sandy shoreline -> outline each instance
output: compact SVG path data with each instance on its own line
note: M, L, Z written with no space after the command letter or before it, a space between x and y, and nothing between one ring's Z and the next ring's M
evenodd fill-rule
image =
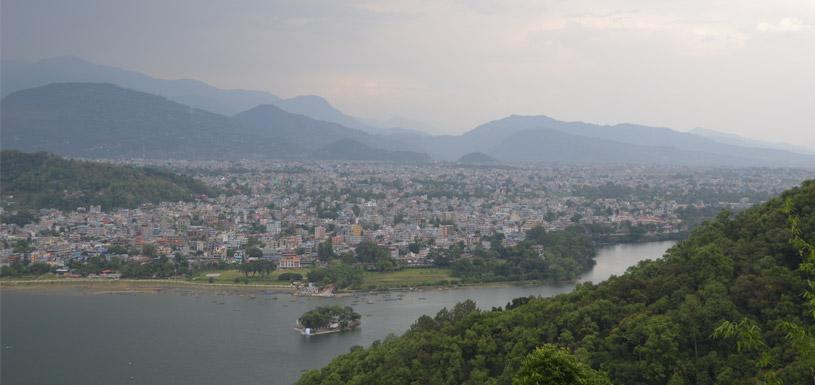
M202 283L179 280L162 280L158 279L138 280L127 279L113 280L89 279L60 279L56 280L0 280L0 290L31 290L77 288L116 294L131 293L157 293L169 289L187 289L207 291L263 292L271 292L283 294L289 294L294 292L294 288L287 286L247 284L218 284Z
M78 279L23 280L0 280L0 290L45 290L70 288L87 290L95 294L159 293L163 291L176 289L210 291L224 291L240 293L267 293L294 294L296 289L290 286L284 286L256 284L209 283L180 280L156 279L129 279L109 280L80 278ZM335 293L335 297L343 297L362 294L378 294L390 292L405 292L416 291L423 292L453 290L476 287L485 288L489 287L534 286L570 284L570 282L522 281L505 281L501 282L464 283L446 286L417 286L413 288L399 287L370 290L342 290Z

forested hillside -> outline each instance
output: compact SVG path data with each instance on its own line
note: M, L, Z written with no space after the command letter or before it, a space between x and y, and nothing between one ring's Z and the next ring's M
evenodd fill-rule
M70 210L91 205L101 205L103 209L122 207L134 207L142 203L151 202L190 200L199 194L211 194L210 190L201 183L189 177L158 169L122 166L86 161L71 160L45 153L25 153L17 151L1 151L0 156L0 193L3 197L4 205L14 204L6 209L27 209L54 208Z
M404 336L386 339L366 349L355 348L322 369L306 372L297 384L544 384L549 373L560 373L557 362L570 364L575 373L584 373L582 382L556 381L551 383L605 383L604 374L615 384L815 384L815 324L812 291L813 268L815 233L815 181L809 181L777 198L734 216L726 212L695 230L691 237L669 250L661 260L642 262L624 274L597 285L581 284L574 292L551 298L516 299L504 309L478 310L471 300L441 311L434 317L422 316ZM558 345L568 351L558 350L550 344Z

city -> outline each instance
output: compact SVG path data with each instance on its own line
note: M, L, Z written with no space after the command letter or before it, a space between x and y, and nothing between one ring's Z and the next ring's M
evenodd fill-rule
M414 165L362 162L196 161L150 161L138 160L116 163L166 168L193 175L219 194L215 196L199 196L188 202L147 203L132 209L103 209L99 206L79 207L71 211L41 209L38 222L25 225L3 224L0 231L4 247L0 254L5 268L23 261L48 264L52 271L68 277L88 276L88 272L71 271L71 261L80 262L92 257L113 258L142 263L161 257L183 257L187 268L214 266L233 268L256 259L272 260L279 269L323 267L327 261L319 256L320 245L329 245L334 256L352 252L364 240L386 248L398 268L434 266L436 251L461 243L470 251L489 244L484 240L500 232L505 247L515 246L535 227L557 232L579 224L598 244L686 238L690 229L724 209L736 212L766 200L812 175L808 171L796 169L731 169L633 166L625 167L487 167L456 164ZM120 277L120 272L106 271L108 277Z

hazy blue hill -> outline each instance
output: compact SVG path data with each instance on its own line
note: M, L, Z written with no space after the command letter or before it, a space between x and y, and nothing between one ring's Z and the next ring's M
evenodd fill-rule
M432 155L454 159L469 152L478 151L493 155L502 160L553 161L554 154L562 155L557 161L564 163L585 163L590 162L698 164L702 161L709 165L815 166L815 156L804 155L780 150L729 145L688 133L679 132L666 128L627 124L609 126L577 122L564 122L544 116L512 116L483 124L460 136L441 136L421 142ZM566 147L578 153L563 151ZM555 149L554 142L564 147ZM518 146L518 151L513 151L513 146Z
M747 138L734 134L722 132L710 129L700 128L695 128L688 133L709 139L717 142L739 146L749 147L764 148L789 151L804 154L815 154L815 148L811 148L784 143L778 142L771 142Z
M119 158L128 157L202 159L309 159L313 151L344 139L365 144L365 151L376 155L361 154L356 157L384 160L384 158L418 160L425 159L426 155L410 152L411 148L387 137L368 134L362 131L288 112L272 105L259 106L232 117L228 117L189 107L158 96L126 89L110 84L88 83L55 83L45 86L16 92L2 99L2 131L0 135L3 148L33 151L45 151L72 156L94 158ZM353 159L347 149L335 159ZM334 153L331 147L320 156Z
M544 116L512 116L483 124L462 135L427 136L404 130L379 130L391 134L374 134L333 122L338 120L360 125L355 119L340 112L318 96L307 96L284 100L272 98L276 104L259 105L229 117L194 108L154 95L107 84L83 83L57 83L12 93L2 100L2 147L46 151L73 156L98 157L205 158L211 159L254 158L306 159L314 151L342 139L350 139L377 149L429 153L434 159L454 161L469 153L480 152L504 161L571 163L615 163L750 166L794 166L815 167L815 156L776 149L739 146L665 128L626 124L607 126L576 122L564 122ZM145 75L103 66L101 70L88 69L93 64L70 58L38 62L35 68L46 67L54 77L80 77L109 72L118 81L152 85L161 92L182 89L187 93L176 97L196 99L198 105L220 102L220 91L203 83L190 80L166 81L149 78ZM32 71L31 66L23 62L8 62L7 73ZM244 102L270 98L262 93L236 91ZM23 76L3 85L3 93L26 82ZM329 120L315 119L307 115L291 113L278 105L321 116ZM30 76L39 80L44 77L36 74ZM58 69L69 74L60 76Z
M57 57L33 62L14 60L4 60L0 66L0 76L3 96L22 90L59 82L81 82L110 83L126 88L162 96L179 103L223 115L230 116L260 105L273 104L289 112L300 114L316 119L332 122L371 133L383 133L379 128L368 125L353 117L346 115L328 103L324 98L315 95L297 96L286 100L267 92L248 90L234 90L220 89L198 80L184 79L169 80L155 78L140 72L123 69L111 66L100 65L75 57Z
M429 156L423 153L408 151L394 151L374 148L358 141L346 138L335 141L314 151L311 156L313 159L331 160L368 161L407 162L411 163L420 162L425 162L430 160Z
M170 101L162 97L126 89L110 84L84 83L56 83L45 86L16 92L2 99L2 130L0 137L3 149L17 149L29 151L45 151L72 156L99 158L143 157L154 158L217 159L267 157L269 153L290 156L295 155L296 148L290 144L271 141L261 142L248 135L245 128L229 118Z
M313 119L336 123L346 127L362 130L369 133L373 133L379 130L362 123L357 119L343 113L330 104L322 97L315 95L303 95L281 100L277 102L271 103L282 109L291 113L303 115Z
M482 152L472 152L460 157L457 161L458 163L471 164L481 164L485 165L490 164L497 164L498 160L493 157L486 154Z
M261 105L235 115L234 119L252 128L253 133L279 139L299 146L306 149L315 149L344 138L349 138L361 141L375 140L371 136L362 131L345 127L335 123L313 119L304 115L291 113L273 105Z
M662 147L639 145L569 134L562 131L551 129L530 129L517 132L497 144L489 153L500 160L523 162L537 162L567 164L667 164L698 165L721 164L749 164L751 160L706 153L685 151L670 147Z
M443 160L454 161L468 153L477 152L490 153L493 147L515 133L524 130L541 127L541 122L524 119L510 119L516 116L486 123L460 135L442 135L431 137L415 137L414 139L434 157Z
M815 164L815 157L803 155L782 150L727 144L689 133L675 131L667 128L646 126L634 124L621 124L610 126L603 126L577 122L556 124L553 128L578 135L627 143L647 146L670 147L681 150L714 154L744 159L749 163L756 164L760 163L780 165L796 165Z
M124 207L132 208L146 202L157 203L163 201L188 201L201 194L212 194L208 188L194 179L158 169L122 166L86 161L71 160L45 153L25 153L17 151L1 151L0 158L0 192L8 209L27 209L54 208L70 210L91 205L100 205L105 209Z
M367 131L371 133L403 135L410 135L426 137L431 136L430 132L435 132L439 130L434 127L423 122L401 117L396 116L383 120L373 119L366 119L365 123L368 127L372 127L372 131Z
M281 98L267 92L244 90L222 90L200 81L187 79L170 80L153 78L143 73L93 63L74 57L56 57L35 62L3 61L0 67L0 79L2 79L2 95L5 96L17 91L41 86L57 82L81 82L110 83L126 88L162 96L181 103L212 112L229 115L262 104L275 103Z
M414 151L415 147L400 141L401 138L384 135L373 135L358 129L350 128L336 123L314 119L307 116L288 112L274 105L262 105L235 115L234 119L251 128L254 134L280 140L308 150L315 150L342 139L348 139L365 144L366 146L393 151Z
M427 136L428 134L412 128L411 124L396 124L392 121L369 123L344 113L333 106L321 96L313 95L303 95L286 99L282 99L276 102L270 103L288 112L305 116L317 120L335 123L345 127L360 130L368 134L392 136L394 138L404 135L414 135ZM403 121L400 123L407 123L409 122Z

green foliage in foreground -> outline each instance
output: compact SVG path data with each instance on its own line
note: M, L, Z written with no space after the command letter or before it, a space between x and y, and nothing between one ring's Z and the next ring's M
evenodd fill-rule
M814 269L810 269L811 253L801 245L815 243L815 181L809 181L773 200L738 214L734 219L726 212L695 230L689 239L670 249L662 260L642 262L621 276L597 285L581 284L573 292L555 297L513 301L505 309L479 310L471 300L439 312L435 317L421 316L406 333L338 357L325 368L306 372L297 384L511 384L524 379L527 356L537 348L552 343L569 350L579 362L605 374L615 384L645 385L676 384L815 384L812 338L815 334L814 305L804 294L813 292ZM797 218L792 228L790 218Z
M28 209L51 208L70 210L91 205L101 205L103 209L120 208L131 208L143 203L156 203L164 201L187 201L193 199L196 194L211 194L208 188L191 178L166 171L150 168L141 168L67 159L45 153L26 153L10 150L0 152L0 195L4 196L13 195L17 206L12 209ZM6 219L20 223L19 213Z
M587 365L579 361L565 349L550 344L546 344L530 353L523 362L518 373L513 380L512 385L610 385L611 383L605 375L592 369Z

